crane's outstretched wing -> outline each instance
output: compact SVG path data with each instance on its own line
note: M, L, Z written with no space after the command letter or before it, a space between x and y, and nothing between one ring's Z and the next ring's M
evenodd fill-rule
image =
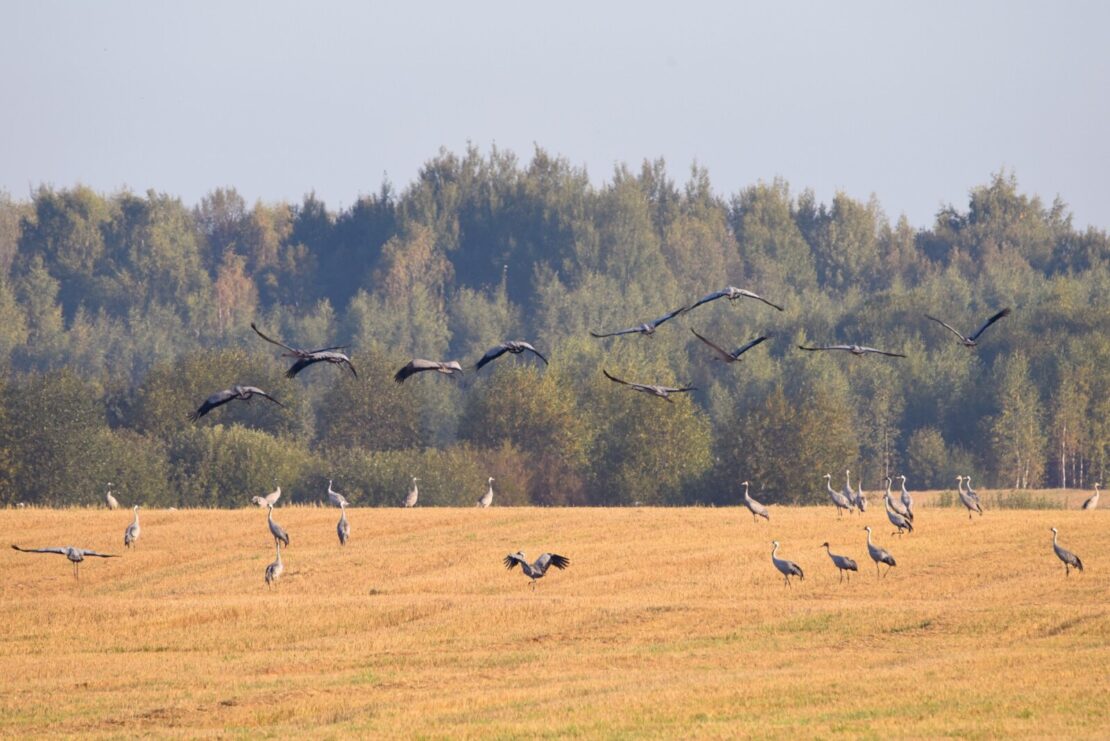
M271 343L297 354L303 353L304 351L289 346L279 341L269 337L260 331L253 321L250 326L261 338Z
M906 356L902 354L885 351L870 347L865 346L861 346L860 350L865 353L870 353L893 357L905 358Z
M703 297L688 308L687 312L701 305L728 295L728 291L722 290L710 293Z
M511 570L516 566L526 564L526 561L518 554L509 554L502 560L507 569Z
M549 364L545 356L535 349L530 343L524 342L520 342L520 345L525 349L531 352L541 359L545 364L545 365Z
M22 548L12 543L11 548L18 551L30 553L47 553L64 555L68 554L66 548L42 548L34 549Z
M545 572L549 566L554 566L561 570L566 568L570 562L568 558L557 554L547 553L542 553L533 565L533 568L541 572Z
M820 346L811 347L807 346L798 345L797 348L807 351L815 351L836 350L851 351L851 347L846 345Z
M1009 315L1011 311L1010 308L1005 308L992 316L969 338L971 341L975 341L984 331L994 323L1004 317Z
M199 418L204 416L213 409L227 403L238 396L236 392L230 389L225 389L209 396L198 409L189 415L190 421L196 422Z
M79 549L83 556L91 556L105 558L116 557L120 556L113 554L104 554L96 552L91 550L85 549Z
M439 365L437 362L421 359L414 359L398 370L393 379L398 383L403 383L406 379L415 374L420 372L437 369Z
M607 370L603 369L603 374L610 380L622 384L622 385L635 386L640 385L628 382L618 378L608 373Z
M261 389L256 387L245 386L243 390L252 394L260 396L269 400L279 406L284 408L284 405L280 402Z
M924 314L926 318L938 323L953 333L963 341L968 340L961 333L950 325L940 319L927 314Z
M739 293L744 296L758 300L780 311L784 311L783 307L774 303L759 295L743 289L739 289Z
M710 347L720 356L722 360L730 361L735 359L734 356L723 348L696 332L692 327L691 331L697 338Z
M634 333L641 333L643 330L639 327L625 329L606 333L598 333L591 330L589 331L590 335L596 338L603 338L627 334Z
M483 366L496 359L505 353L509 351L508 345L503 343L488 350L476 364L475 366L476 370L480 370Z
M653 327L657 327L666 321L683 312L687 309L684 306L669 312L661 317L656 319L651 323Z
M771 336L761 336L749 342L737 349L732 353L732 357L737 358L741 355L757 345L767 340Z

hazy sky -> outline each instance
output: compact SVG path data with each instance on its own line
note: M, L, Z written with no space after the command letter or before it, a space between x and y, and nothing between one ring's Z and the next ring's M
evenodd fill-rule
M487 154L492 143L528 162L536 145L587 168L596 184L610 179L614 165L664 157L672 178L683 183L693 162L706 167L717 193L729 195L760 180L784 176L796 193L808 186L825 202L839 189L860 200L876 194L892 220L904 212L915 226L926 225L944 203L966 208L967 192L1002 168L1015 171L1022 189L1050 201L1058 194L1071 206L1077 226L1110 227L1110 5L1100 2L599 2L154 2L1 0L0 13L0 188L23 200L38 183L67 187L80 181L102 191L154 189L181 196L190 205L215 187L234 186L249 201L300 200L310 189L335 209L379 188L385 177L402 189L442 147L461 154L469 141Z

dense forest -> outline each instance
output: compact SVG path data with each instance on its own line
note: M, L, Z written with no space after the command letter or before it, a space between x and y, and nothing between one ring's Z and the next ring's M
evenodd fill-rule
M952 487L956 473L972 473L980 487L1087 486L1105 476L1110 447L1110 237L1100 229L1075 230L1065 204L1022 193L1014 174L998 173L971 191L966 205L941 207L928 229L888 218L876 197L864 203L839 193L828 204L777 179L722 197L699 166L678 184L661 161L618 167L600 187L583 170L538 148L526 164L507 151L439 152L401 193L387 183L338 212L308 194L301 203L249 204L232 188L215 189L192 208L173 195L41 187L25 200L0 196L0 503L82 504L101 501L109 480L122 501L167 506L241 506L279 484L291 501L320 501L330 478L355 505L397 505L413 476L421 476L421 504L472 505L495 475L499 504L735 504L744 478L768 502L825 501L823 474L853 470L873 492L887 473L906 472L911 488ZM631 327L728 285L750 289L785 307L781 313L757 301L714 301L669 321L653 335L593 339L588 331ZM249 330L251 321L296 347L347 346L359 376L319 363L287 380L288 359ZM191 424L186 418L210 393L239 382L262 387L285 405L236 401ZM412 357L461 361L467 372L460 380L425 372L397 385L391 375ZM922 315L929 312L968 332L1007 305L1014 310L971 350ZM508 354L475 373L473 365L488 348L508 339L528 339L551 361ZM858 342L906 354L907 359L798 351L804 343ZM625 380L698 388L671 403L610 383L603 368ZM735 363L719 363L691 328L731 349L764 333L773 337Z

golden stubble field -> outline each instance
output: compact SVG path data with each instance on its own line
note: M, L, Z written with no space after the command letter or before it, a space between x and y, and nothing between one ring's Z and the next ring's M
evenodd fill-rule
M64 556L17 554L7 543L33 547L71 544L120 553L130 510L0 510L0 736L219 736L508 737L964 736L1110 737L1110 512L992 511L971 522L959 509L922 508L915 535L893 538L881 509L840 519L831 508L772 508L772 521L757 523L742 509L351 509L352 543L340 549L334 536L338 510L281 506L274 515L291 533L284 577L272 592L263 585L263 571L274 555L264 511L144 511L141 545L120 559L88 559L76 583ZM550 573L532 593L522 573L505 571L500 559L521 548L532 558L545 549L569 556L571 568ZM864 544L866 522L899 561L889 578L877 579ZM788 590L770 563L771 539L804 568L807 578ZM1051 525L1088 566L1068 579L1051 549ZM859 576L842 585L819 543L859 560Z

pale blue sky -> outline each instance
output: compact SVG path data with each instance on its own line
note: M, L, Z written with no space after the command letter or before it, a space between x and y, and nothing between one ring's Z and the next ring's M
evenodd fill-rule
M0 8L0 186L22 200L41 182L64 188L80 181L100 190L166 191L191 204L216 187L234 186L250 201L298 200L312 189L334 209L378 188L386 176L401 189L441 147L461 153L469 140L485 153L493 143L529 161L535 144L586 169L597 184L609 179L614 165L664 157L680 184L694 161L707 168L717 193L729 195L757 181L784 176L796 193L808 186L825 202L839 189L861 200L875 193L892 220L904 212L915 226L927 225L943 203L966 207L967 192L1003 167L1014 170L1024 191L1066 200L1079 227L1110 225L1110 3L988 2L505 2L75 2L2 0Z

